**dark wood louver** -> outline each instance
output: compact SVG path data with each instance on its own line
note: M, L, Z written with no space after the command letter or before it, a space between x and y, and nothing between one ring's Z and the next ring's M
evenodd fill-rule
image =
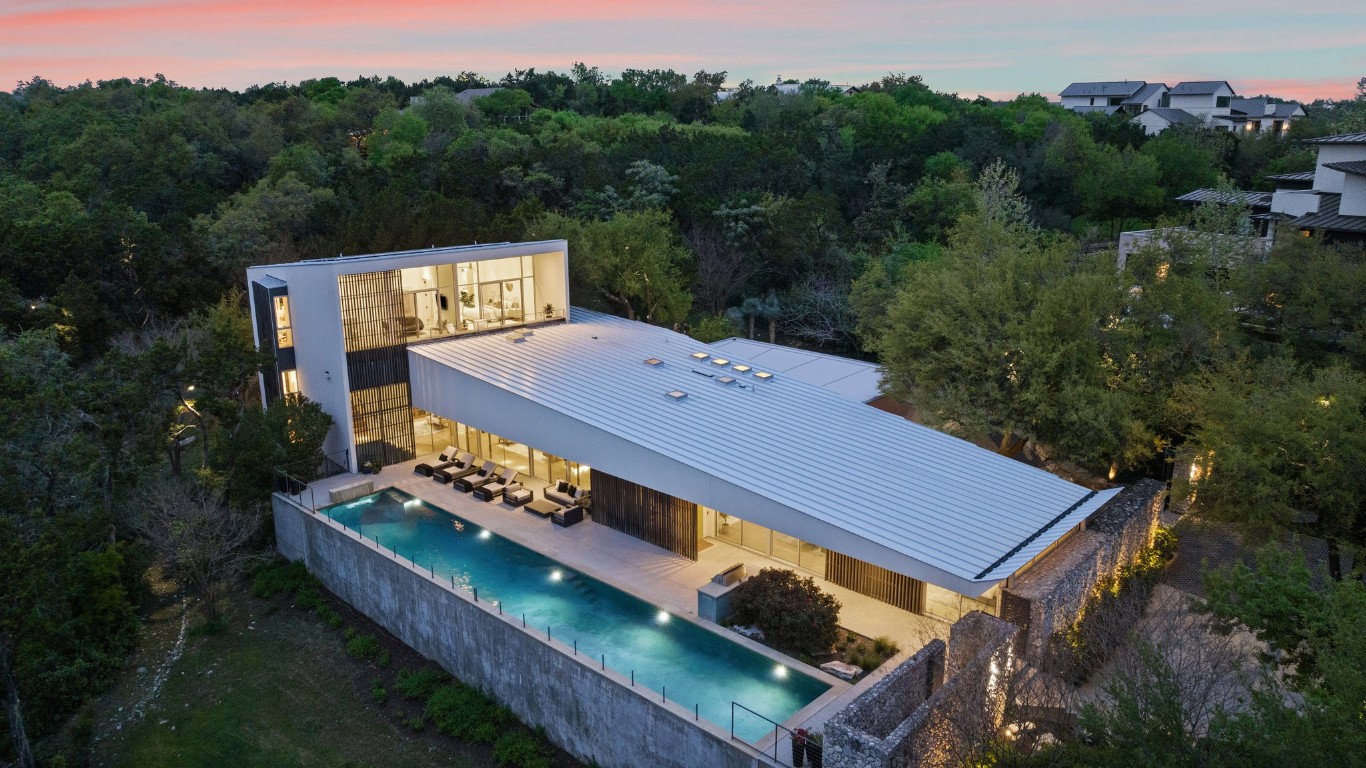
M833 583L914 613L924 613L925 584L918 580L834 551L829 551L827 557L826 579Z
M630 535L695 561L698 555L698 512L696 504L672 496L593 469L591 475L593 522Z
M378 461L388 465L415 458L415 444L411 416L411 399L406 342L398 320L404 311L401 277L399 270L339 276L339 285L352 415L357 437L356 452L357 462Z

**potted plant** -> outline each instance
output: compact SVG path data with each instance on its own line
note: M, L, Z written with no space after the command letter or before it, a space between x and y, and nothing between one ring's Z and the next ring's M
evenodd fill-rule
M554 315L555 309L555 305L547 303L543 308L543 315L544 319L551 319Z
M360 469L362 474L372 474L376 471L375 468L374 463L370 461L367 461L362 464Z
M809 732L804 728L798 728L792 733L791 740L791 757L792 765L796 768L801 768L804 764L805 752L807 744L807 737Z
M460 291L460 302L463 307L470 309L474 308L474 297L471 291Z
M810 764L811 768L823 768L823 734L819 732L807 734L805 741L805 757Z

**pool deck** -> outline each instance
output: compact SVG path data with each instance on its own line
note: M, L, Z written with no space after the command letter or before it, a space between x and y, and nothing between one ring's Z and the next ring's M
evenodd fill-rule
M371 479L376 491L392 486L556 560L569 567L619 587L676 614L697 619L697 588L709 582L713 575L741 561L752 574L765 567L789 568L793 566L712 538L695 562L608 527L595 525L587 515L582 523L563 529L550 521L498 502L486 502L414 472L413 467L429 457L384 468L378 475L344 474L316 481L301 496L303 505L327 506L329 490ZM948 640L949 622L911 613L813 576L822 589L834 595L841 603L840 625L868 637L890 636L901 648L898 658L867 676L833 700L822 697L820 708L803 710L802 726L817 727L859 693L895 666L895 662L917 651L933 638ZM521 481L539 497L545 484L535 479Z

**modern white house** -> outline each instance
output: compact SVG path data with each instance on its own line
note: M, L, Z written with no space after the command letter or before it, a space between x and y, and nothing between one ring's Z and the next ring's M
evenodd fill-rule
M343 451L352 472L366 462L397 464L433 454L450 444L544 482L563 480L592 489L592 522L624 532L692 560L708 540L730 543L904 609L951 620L974 608L1001 615L1000 591L1098 513L1122 489L1092 490L873 407L875 366L851 361L784 355L780 349L735 339L710 346L669 330L569 306L565 240L443 248L250 267L247 276L256 339L278 362L260 377L265 401L296 391L319 403L336 421L325 450Z
M1305 108L1297 102L1271 102L1264 98L1246 99L1238 97L1227 81L1184 81L1169 89L1165 84L1139 81L1072 83L1060 93L1060 105L1080 113L1127 114L1151 136L1177 125L1205 125L1241 132L1268 132L1282 136L1294 120L1306 116Z
M1280 183L1272 197L1270 211L1278 228L1293 230L1307 236L1317 236L1336 242L1366 242L1366 132L1319 137L1305 142L1318 146L1317 166L1313 172L1286 174L1270 178Z

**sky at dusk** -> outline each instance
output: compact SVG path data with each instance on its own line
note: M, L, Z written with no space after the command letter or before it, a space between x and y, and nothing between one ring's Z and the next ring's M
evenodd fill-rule
M1302 100L1352 97L1358 79L1366 75L1366 0L1268 1L1182 0L1019 2L1008 0L925 2L918 0L729 0L501 0L326 0L0 0L0 91L39 75L59 85L160 73L185 86L230 88L331 76L392 75L409 82L469 70L495 80L513 68L567 71L576 60L617 75L623 68L726 71L730 85L748 79L764 85L779 77L861 84L893 71L920 75L934 90L1004 99L1026 91L1053 97L1071 81L1140 79L1168 83L1197 79L1227 80L1243 96L1264 93Z

